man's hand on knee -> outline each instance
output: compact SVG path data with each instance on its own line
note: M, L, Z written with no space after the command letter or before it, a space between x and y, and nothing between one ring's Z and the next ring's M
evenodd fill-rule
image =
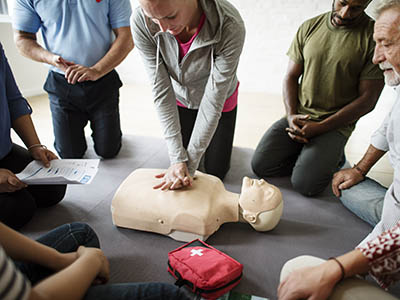
M332 181L332 190L335 195L335 196L340 197L341 193L340 191L344 189L347 189L357 184L363 180L364 180L364 176L354 168L347 168L349 169L344 169L339 171L334 174Z

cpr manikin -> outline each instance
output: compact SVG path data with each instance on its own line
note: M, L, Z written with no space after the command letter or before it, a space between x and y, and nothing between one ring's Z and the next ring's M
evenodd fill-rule
M214 176L205 174L197 171L195 175L195 179L192 186L184 189L163 191L152 188L160 181L154 176L163 172L163 170L151 169L137 169L128 176L118 189L112 201L111 207L113 223L117 226L122 227L159 233L169 236L177 241L190 241L196 238L205 240L218 229L223 223L232 222L247 222L258 231L267 231L273 229L279 221L282 214L283 206L282 196L279 189L263 180L257 180L244 177L240 195L225 190L224 186L220 179Z

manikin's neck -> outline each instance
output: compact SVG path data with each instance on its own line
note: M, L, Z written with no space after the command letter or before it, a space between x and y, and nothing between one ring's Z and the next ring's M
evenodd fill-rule
M221 219L225 222L238 222L239 220L239 194L234 193L227 191L226 191L223 196L224 202L223 200L224 209L221 209L222 214Z

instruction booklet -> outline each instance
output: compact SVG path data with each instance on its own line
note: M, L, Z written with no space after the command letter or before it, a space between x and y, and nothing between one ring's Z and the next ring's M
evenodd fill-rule
M16 175L20 180L29 185L42 184L90 184L98 171L99 159L55 159L50 162L50 167L48 168L44 167L41 162L35 160L28 164L24 170Z

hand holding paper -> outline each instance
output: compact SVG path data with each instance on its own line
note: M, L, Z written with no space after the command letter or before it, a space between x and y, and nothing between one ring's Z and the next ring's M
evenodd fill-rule
M30 185L41 184L89 184L95 176L98 170L99 159L57 159L50 162L50 167L47 168L37 161L32 161L22 172L17 174L17 177L23 182Z

